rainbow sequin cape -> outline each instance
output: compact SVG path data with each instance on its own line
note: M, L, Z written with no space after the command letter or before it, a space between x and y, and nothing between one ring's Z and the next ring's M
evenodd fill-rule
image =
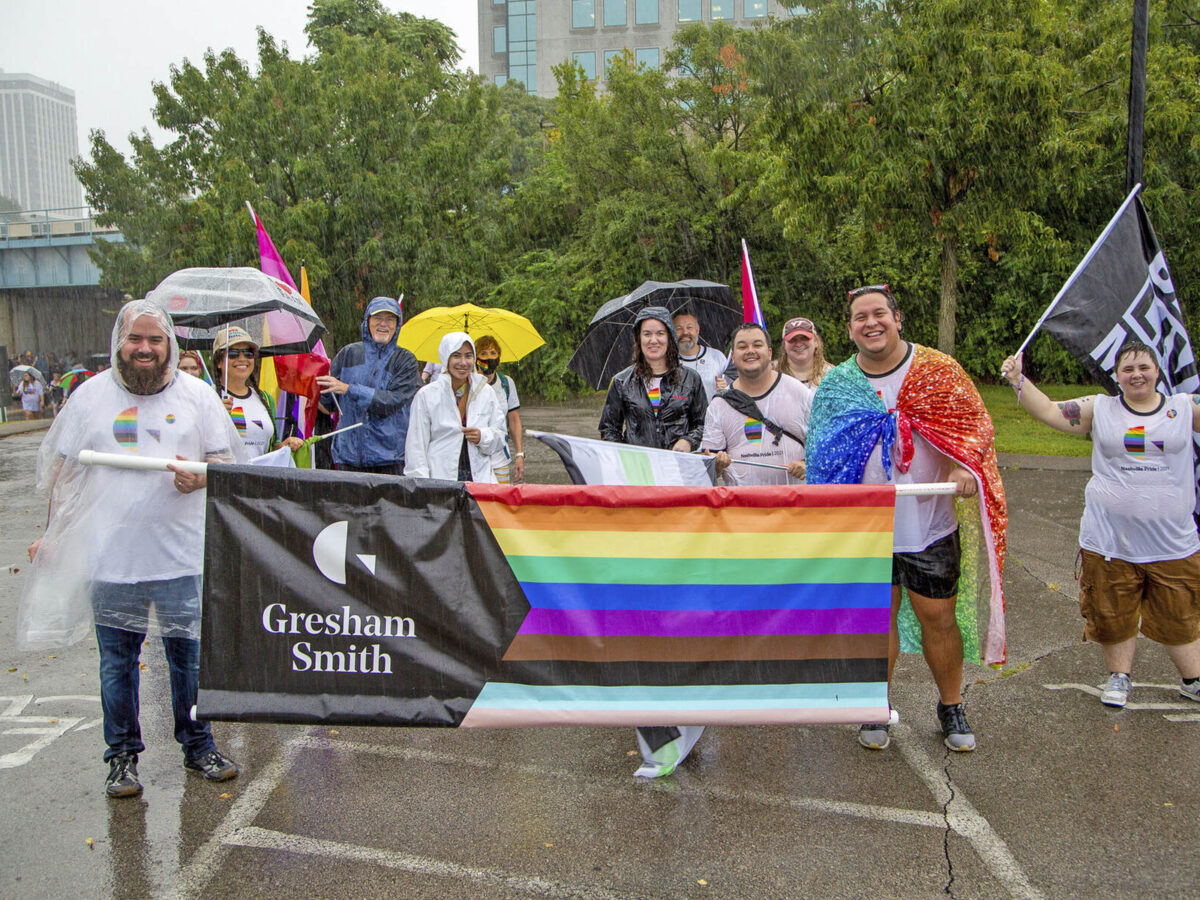
M973 473L979 487L977 504L959 498L957 502L962 550L962 568L955 614L963 637L964 657L972 662L999 665L1005 661L1005 609L1002 578L1006 547L1007 506L995 454L993 425L980 396L968 375L951 356L914 343L912 364L899 393L895 412L888 411L852 357L828 373L821 382L813 402L807 439L807 481L811 484L860 484L868 458L876 444L881 445L883 467L890 473L893 458L899 471L906 471L913 454L912 434L914 430L936 449ZM898 621L903 651L920 652L920 627L906 597Z

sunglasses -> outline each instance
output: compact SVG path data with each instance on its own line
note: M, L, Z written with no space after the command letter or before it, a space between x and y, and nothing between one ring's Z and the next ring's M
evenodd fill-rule
M251 359L255 358L257 350L251 348L233 348L226 351L225 352L228 357L233 359L240 358L247 358Z
M887 283L862 286L851 290L847 292L847 297L848 301L852 301L860 296L871 293L880 293L887 297L891 297L890 286Z

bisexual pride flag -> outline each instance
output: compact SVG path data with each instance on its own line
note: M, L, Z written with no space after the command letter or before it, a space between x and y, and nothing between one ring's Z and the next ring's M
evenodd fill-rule
M531 607L502 660L524 676L521 681L488 681L463 720L463 727L611 725L677 725L883 722L888 718L886 674L890 608L894 490L889 487L838 486L723 489L525 486L519 490L471 484L469 488Z

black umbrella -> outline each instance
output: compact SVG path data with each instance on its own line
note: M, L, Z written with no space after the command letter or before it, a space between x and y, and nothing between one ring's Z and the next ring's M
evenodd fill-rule
M606 302L592 318L575 353L567 366L597 390L604 389L615 374L631 364L635 341L633 323L638 311L647 306L663 306L673 313L684 306L694 311L698 319L701 339L710 346L724 349L733 331L743 320L742 309L727 285L700 280L685 280L672 283L647 281L630 293Z

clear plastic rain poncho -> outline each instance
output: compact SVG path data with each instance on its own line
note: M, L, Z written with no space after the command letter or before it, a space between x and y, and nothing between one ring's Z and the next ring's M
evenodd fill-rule
M37 487L50 495L50 516L20 602L17 643L23 649L63 646L88 636L94 624L165 636L199 637L200 577L203 567L204 491L180 494L173 485L174 473L80 465L80 450L169 459L246 462L244 448L230 418L215 392L205 382L176 372L179 353L171 321L161 308L142 299L127 303L118 314L111 339L111 368L84 382L72 395L43 441L38 456ZM169 339L163 389L150 393L132 393L120 372L119 353L137 320L149 316ZM146 584L161 599L158 606L144 602Z

